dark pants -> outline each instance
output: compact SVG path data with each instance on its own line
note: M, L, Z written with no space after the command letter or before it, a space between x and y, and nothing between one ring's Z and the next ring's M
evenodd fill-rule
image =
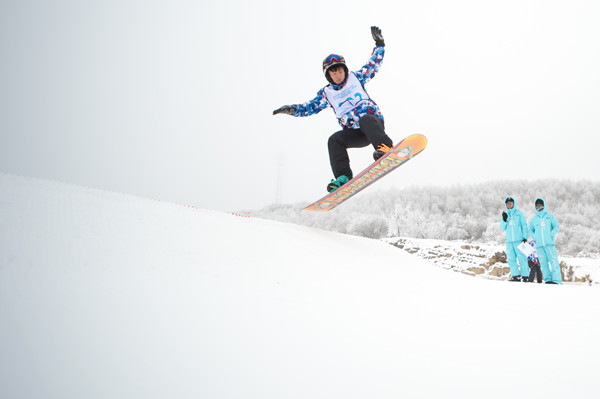
M360 129L345 129L337 132L330 136L328 143L329 154L331 167L335 178L344 175L351 179L353 177L353 173L350 167L350 163L347 150L349 148L361 148L372 144L375 149L382 144L384 144L390 147L394 144L385 132L383 122L379 117L372 115L366 115L359 120Z
M540 283L542 282L542 275L541 268L539 262L533 263L535 262L529 261L528 262L528 263L530 267L529 282L533 282L537 275L537 282Z

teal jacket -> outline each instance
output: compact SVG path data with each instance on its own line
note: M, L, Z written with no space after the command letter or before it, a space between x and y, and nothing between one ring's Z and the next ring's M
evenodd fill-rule
M505 241L508 243L519 242L528 239L528 230L527 221L522 211L518 210L517 207L516 201L514 201L514 205L512 209L505 208L508 215L507 221L502 220L500 223L501 230L506 232L505 237ZM510 199L515 197L506 197Z
M544 202L544 208L541 212L536 210L536 215L532 217L529 223L529 230L535 242L537 247L555 245L555 237L560 228L556 217L552 214L548 213L544 200L540 198L540 200Z

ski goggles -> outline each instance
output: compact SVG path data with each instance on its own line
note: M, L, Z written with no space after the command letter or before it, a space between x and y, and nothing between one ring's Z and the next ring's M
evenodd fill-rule
M337 64L345 64L345 60L343 56L335 54L331 54L324 59L323 64L323 69L324 71L328 69L330 67Z

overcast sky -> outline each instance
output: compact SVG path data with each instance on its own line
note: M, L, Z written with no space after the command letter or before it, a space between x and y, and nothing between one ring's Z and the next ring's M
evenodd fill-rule
M271 114L280 105L309 101L326 82L321 69L322 59L332 51L344 55L352 71L362 67L372 52L371 24L382 27L387 49L381 71L366 87L386 117L386 130L395 142L412 133L426 134L430 146L415 159L373 187L474 183L498 179L547 178L599 180L600 105L600 2L591 0L547 1L366 1L249 1L111 0L93 1L5 0L0 3L0 172L45 178L219 210L255 209L276 202L314 201L323 195L331 174L326 145L328 136L340 128L331 109L306 119ZM355 174L371 162L371 148L350 150Z

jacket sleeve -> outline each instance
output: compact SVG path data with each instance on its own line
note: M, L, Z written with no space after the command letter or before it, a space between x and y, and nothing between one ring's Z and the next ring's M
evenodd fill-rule
M534 218L532 218L529 223L529 233L533 239L535 239L534 235L535 233Z
M326 98L324 93L324 89L320 89L315 98L305 103L301 104L296 104L297 112L292 116L299 117L304 117L316 114L328 107L329 103Z
M376 46L373 50L371 56L366 64L359 70L355 72L355 74L361 83L363 85L370 81L376 74L379 70L384 57L385 49L381 46Z
M500 224L500 228L502 231L506 231L507 227L507 222L506 222L503 220L501 220Z
M551 233L553 238L555 237L559 230L559 224L555 216L553 215L552 214L551 227Z

